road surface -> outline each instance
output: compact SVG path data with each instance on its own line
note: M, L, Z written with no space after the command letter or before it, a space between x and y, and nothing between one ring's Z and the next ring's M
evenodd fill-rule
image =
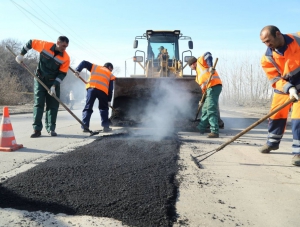
M204 169L199 169L191 159L190 154L195 156L213 150L256 121L264 115L252 115L242 111L238 112L222 110L222 118L225 123L225 129L221 131L219 139L209 139L194 132L179 132L178 136L181 142L178 161L181 167L176 177L179 183L178 196L176 204L177 220L173 226L295 226L299 226L300 220L298 213L300 206L300 168L291 165L291 130L288 126L279 150L266 154L261 154L256 150L265 143L267 132L267 122L263 123L209 158L201 162ZM2 183L8 179L37 165L43 165L43 162L62 153L71 151L75 148L92 142L101 135L91 137L81 132L79 123L65 111L59 111L56 130L59 136L50 138L44 130L41 138L33 139L29 137L32 132L32 114L10 115L17 143L25 145L22 149L12 152L0 152L0 179ZM62 214L54 215L50 213L22 211L6 208L0 210L0 226L53 226L54 222L62 226L123 226L120 220L87 216L70 216ZM95 111L92 118L90 130L97 130L101 129L99 122L99 113ZM74 113L80 118L81 110L75 110ZM120 133L124 129L117 129Z

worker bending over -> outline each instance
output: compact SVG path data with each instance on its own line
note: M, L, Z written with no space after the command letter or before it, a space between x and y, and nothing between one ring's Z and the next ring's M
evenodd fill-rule
M93 64L87 61L82 61L76 69L75 76L79 78L79 74L85 67L91 73L90 77L86 86L87 91L86 102L82 115L82 120L88 129L89 128L90 120L91 116L93 112L93 106L96 99L97 98L99 102L98 108L100 112L101 120L101 124L104 132L108 132L112 130L109 126L109 121L108 116L109 110L108 106L109 106L112 98L113 82L116 78L112 73L113 69L113 65L110 63L105 63L104 66ZM90 132L82 126L81 126L84 132Z
M210 52L206 52L206 53L197 59L195 57L191 57L188 61L188 63L191 69L196 71L196 81L201 87L203 93L207 92L204 104L202 108L202 112L200 121L197 127L200 131L201 134L205 133L207 126L210 125L210 129L211 133L208 134L208 138L219 138L219 125L218 120L219 116L218 107L219 97L222 90L222 83L220 78L218 74L213 67L213 60L212 56ZM208 80L211 74L213 75L210 81Z

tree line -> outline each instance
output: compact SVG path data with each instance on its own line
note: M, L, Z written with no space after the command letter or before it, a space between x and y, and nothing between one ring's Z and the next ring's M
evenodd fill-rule
M253 106L270 105L271 97L273 93L271 85L262 68L260 64L261 55L248 55L246 54L242 56L237 55L241 59L234 58L234 60L231 59L226 61L220 58L218 63L217 70L221 78L223 85L222 92L220 98L220 104L223 105L246 106Z
M24 67L20 65L15 61L15 57L9 51L6 47L7 46L11 48L15 54L19 54L21 50L25 43L20 42L12 39L6 39L1 42L0 47L0 56L1 54L0 63L0 105L15 105L27 103L33 103L34 78ZM74 74L69 70L67 75L61 85L61 93L60 98L62 101L67 102L67 97L72 89L74 93L75 99L81 99L85 96L84 90L85 84L72 75ZM39 58L39 54L34 51L29 51L24 59L24 62L28 67L33 74L36 69L38 62Z
M223 82L223 89L220 98L221 105L258 106L262 104L269 104L272 93L271 87L260 65L260 56L253 57L244 56L245 61L237 58L235 62L231 60L229 65L225 57L219 59L217 70ZM1 81L0 86L0 105L16 105L22 103L33 103L33 91L34 79L24 67L16 63L15 58L7 49L6 46L9 46L17 55L25 44L12 39L6 39L1 42L0 47L0 52L1 56L0 61L0 77ZM85 96L85 84L80 80L73 76L73 73L69 70L67 75L61 85L61 94L60 99L65 102L72 89L76 100L82 100ZM24 63L30 68L31 72L34 72L38 63L39 55L36 51L29 51L24 59ZM115 67L114 74L117 75L120 71L120 67ZM85 76L85 72L82 72L82 77L87 80L89 73Z

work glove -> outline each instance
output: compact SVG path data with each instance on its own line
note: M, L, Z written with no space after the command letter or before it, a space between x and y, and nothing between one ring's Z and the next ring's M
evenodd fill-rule
M56 95L55 86L51 86L49 93L52 97L53 96Z
M206 86L203 84L201 84L201 90L204 92Z
M111 106L111 102L108 102L108 106Z
M291 87L289 90L289 96L291 100L293 97L297 100L299 100L298 92L297 91L295 87Z
M209 71L212 75L213 74L215 73L215 68L211 67L210 66Z
M24 59L23 55L19 54L20 55L17 55L15 59L17 62L17 63L21 64L23 61L23 57Z
M80 72L76 71L74 74L74 77L75 75L78 79L79 78Z

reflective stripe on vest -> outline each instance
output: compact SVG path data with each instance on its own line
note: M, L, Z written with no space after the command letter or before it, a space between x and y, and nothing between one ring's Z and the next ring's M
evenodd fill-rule
M196 81L201 87L201 88L205 90L206 88L206 86L212 87L219 84L222 84L221 80L217 72L215 72L211 78L211 80L208 84L208 80L210 76L208 65L207 65L205 60L204 59L205 55L197 59L196 77Z
M289 79L295 75L299 74L300 70L300 66L299 66L293 70L287 73L286 72L284 76L283 73L278 65L275 61L273 57L271 56L266 55L267 60L271 62L278 72L279 74L275 77L274 77L268 81L272 84L273 84L282 78L283 79L288 81ZM296 33L291 34L291 35L295 42L300 46L300 36ZM293 45L292 43L288 45ZM287 87L289 87L288 85Z
M86 88L90 88L91 87L96 88L103 91L104 92L108 95L109 85L110 79L111 81L112 75L110 71L108 75L108 71L104 70L107 69L102 67L103 66L93 65L89 82L88 83L86 86Z

